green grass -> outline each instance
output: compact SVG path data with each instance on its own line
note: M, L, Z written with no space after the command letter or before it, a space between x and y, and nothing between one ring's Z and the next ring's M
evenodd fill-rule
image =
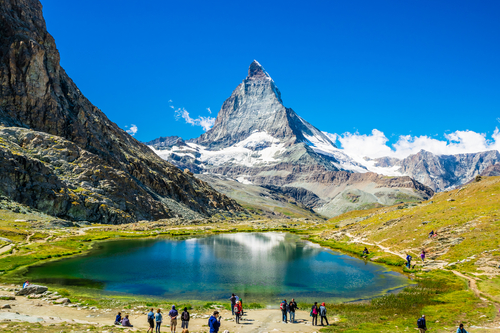
M330 323L336 317L340 319L331 326L321 330L325 332L363 332L367 333L392 332L402 332L413 331L416 326L416 321L422 314L426 314L428 327L433 331L447 327L453 327L461 322L471 325L480 324L483 320L480 316L485 315L490 318L495 315L493 307L484 307L479 299L475 298L472 292L468 291L465 282L456 277L452 273L440 271L426 274L417 279L417 285L413 287L408 287L398 294L391 294L362 303L327 304Z

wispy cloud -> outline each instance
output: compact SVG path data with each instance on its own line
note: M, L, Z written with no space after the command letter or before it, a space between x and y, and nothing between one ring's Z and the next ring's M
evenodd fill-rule
M126 132L130 134L132 136L134 136L138 131L138 127L134 124L132 124L129 129L126 130ZM125 126L126 128L129 126Z
M178 108L175 112L175 116L176 120L183 119L184 119L186 123L190 124L193 126L200 126L204 129L203 130L207 131L213 126L215 122L215 118L213 117L207 117L199 116L196 118L191 118L189 112L184 108Z
M406 135L400 136L397 142L391 145L387 145L388 139L384 133L376 129L372 130L371 134L367 134L351 133L347 132L341 135L326 133L332 141L339 141L344 151L348 154L363 157L377 158L386 156L400 158L404 158L421 150L425 150L438 155L466 153L471 153L490 150L500 150L500 132L497 127L489 139L485 134L467 130L444 134L445 140L440 140L426 136L418 136Z
M209 106L207 109L207 112L208 110L209 114L212 114L212 112Z

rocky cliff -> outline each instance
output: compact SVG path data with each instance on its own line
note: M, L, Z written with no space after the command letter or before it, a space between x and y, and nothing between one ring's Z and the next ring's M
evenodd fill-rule
M59 64L59 55L53 37L47 32L42 13L42 6L38 0L3 0L0 4L0 151L0 194L27 204L53 215L79 220L102 221L109 223L120 223L143 219L154 219L178 215L189 217L214 214L223 211L241 211L241 207L232 200L214 190L208 185L160 158L147 147L123 131L87 100Z

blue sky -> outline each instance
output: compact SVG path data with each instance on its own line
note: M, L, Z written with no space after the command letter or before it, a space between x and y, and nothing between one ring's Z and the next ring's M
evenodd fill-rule
M135 124L138 129L135 138L145 141L161 136L177 135L187 139L203 134L203 128L176 121L168 100L176 108L185 108L192 118L209 116L208 107L214 117L224 101L245 77L250 63L255 59L265 67L281 91L284 103L321 130L331 133L349 133L370 134L374 128L384 133L390 144L395 143L401 135L424 136L441 139L453 132L468 130L485 134L489 139L499 124L500 110L500 2L496 1L256 1L95 1L42 0L48 30L54 37L61 56L61 64L83 93L113 121L123 128Z

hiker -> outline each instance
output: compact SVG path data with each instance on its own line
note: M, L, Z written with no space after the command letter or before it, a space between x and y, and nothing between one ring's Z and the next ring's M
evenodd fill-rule
M422 250L422 252L420 256L421 256L422 262L424 262L426 253L425 254L425 250L426 249Z
M291 323L294 323L295 321L295 311L300 308L298 308L297 304L293 298L292 300L289 304L290 320Z
M30 284L28 280L26 280L23 284L23 288L22 286L23 289L29 286Z
M426 324L425 315L422 315L422 317L418 319L417 323L417 327L418 327L420 333L425 333L425 332L427 329Z
M319 314L321 317L321 326L323 326L323 319L325 319L326 325L329 326L329 324L326 315L326 307L324 302L323 302L320 307L319 310Z
M121 324L122 326L127 327L133 327L133 324L132 326L129 319L129 315L126 315L125 318L122 319Z
M282 312L282 322L287 323L287 303L286 299L282 301L280 305L280 309Z
M464 325L461 323L459 326L459 328L457 328L457 333L469 333L464 329Z
M410 269L411 265L412 256L408 254L407 254L406 258L407 262L407 268Z
M162 316L160 308L159 310L158 308L157 313L155 318L156 320L156 332L154 333L160 333L160 329L162 321Z
M365 247L363 251L363 256L367 256L369 253L368 249Z
M429 236L427 237L432 238L434 234L434 233L433 229L429 234Z
M185 307L183 313L181 315L182 324L181 328L184 329L188 329L189 322L190 318L189 312L187 311L187 307Z
M121 312L118 312L117 316L116 316L114 324L117 325L121 325L122 318L121 316Z
M149 328L148 328L147 332L153 332L155 326L155 322L154 318L155 318L154 310L152 307L150 311L147 315L147 319L149 324Z
M221 321L221 318L218 311L214 311L212 316L209 318L208 325L210 329L210 333L217 333L219 330L220 325L221 327L220 319ZM217 319L218 317L218 321Z
M235 305L233 310L234 310L236 324L239 324L241 315L242 314L242 310L240 301L237 301Z
M232 314L233 316L235 315L234 311L234 307L236 303L236 297L234 293L232 293L232 295L229 299L231 303Z
M313 326L317 326L317 319L319 311L317 304L317 302L315 302L311 309L310 317L311 315L312 317L312 324Z
M170 324L171 332L173 332L175 333L177 324L177 320L178 312L175 308L175 305L172 305L172 308L169 313L170 320Z

